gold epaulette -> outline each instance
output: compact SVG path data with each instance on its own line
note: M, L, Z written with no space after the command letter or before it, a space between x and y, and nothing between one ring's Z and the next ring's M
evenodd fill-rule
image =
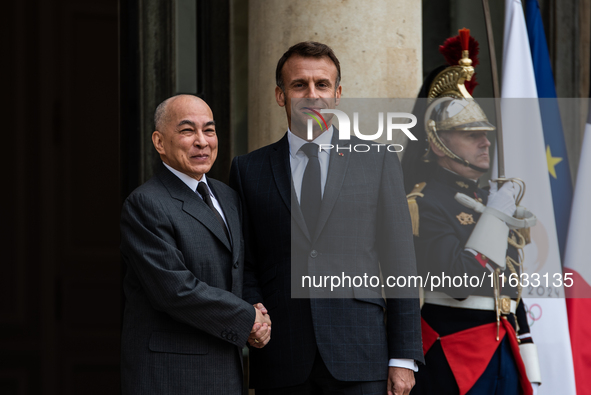
M407 199L410 213L413 232L413 236L419 236L419 214L418 205L416 201L416 197L423 197L422 191L426 185L426 182L422 182L415 185L412 191L407 195Z

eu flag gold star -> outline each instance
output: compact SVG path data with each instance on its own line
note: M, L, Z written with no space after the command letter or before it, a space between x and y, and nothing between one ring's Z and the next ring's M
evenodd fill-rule
M552 157L549 144L548 146L547 144L546 155L549 173L556 179L557 177L556 173L555 166L563 160L563 158L557 157Z

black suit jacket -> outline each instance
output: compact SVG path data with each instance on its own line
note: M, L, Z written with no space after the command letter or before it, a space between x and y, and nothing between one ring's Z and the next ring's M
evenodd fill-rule
M124 394L152 394L241 393L242 382L241 349L245 345L255 318L254 308L242 299L243 267L243 243L240 220L240 204L235 192L222 183L208 178L208 182L223 210L232 240L228 240L221 225L205 202L183 182L162 165L154 177L133 192L124 203L121 219L121 251L128 268L124 281L126 300L122 337L122 386Z
M230 185L239 192L245 213L244 230L246 245L246 259L244 297L250 303L263 302L268 309L273 323L272 339L265 348L251 350L251 386L255 388L270 388L296 385L305 381L311 371L315 356L318 351L332 375L340 381L373 381L387 379L388 358L408 358L423 362L418 299L382 299L381 290L372 292L366 289L341 289L340 298L326 298L315 290L314 299L296 299L291 296L292 286L298 286L300 274L346 273L352 275L368 272L369 276L380 273L380 265L384 275L416 274L411 225L399 161L395 153L386 153L383 146L380 153L360 153L331 150L328 174L315 236L309 234L292 186L287 134L280 141L235 159L232 165ZM338 131L334 129L333 144L345 145L364 143L356 137L349 141L337 141Z

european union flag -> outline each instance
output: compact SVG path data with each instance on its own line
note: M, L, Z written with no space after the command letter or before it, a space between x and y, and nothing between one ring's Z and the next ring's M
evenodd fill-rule
M526 0L526 20L529 39L541 114L551 188L557 233L561 259L564 259L564 253L569 221L573 193L572 184L561 120L552 70L538 0Z

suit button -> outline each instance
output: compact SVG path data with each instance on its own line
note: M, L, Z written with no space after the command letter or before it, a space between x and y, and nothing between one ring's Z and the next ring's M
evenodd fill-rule
M237 340L237 335L234 335L232 339L232 341L236 342Z
M226 330L223 330L221 333L221 337L226 338L227 334Z
M310 254L310 255L312 258L316 258L318 256L318 252L316 250L312 250Z
M234 268L238 268L239 265L238 262L235 262L233 265Z

